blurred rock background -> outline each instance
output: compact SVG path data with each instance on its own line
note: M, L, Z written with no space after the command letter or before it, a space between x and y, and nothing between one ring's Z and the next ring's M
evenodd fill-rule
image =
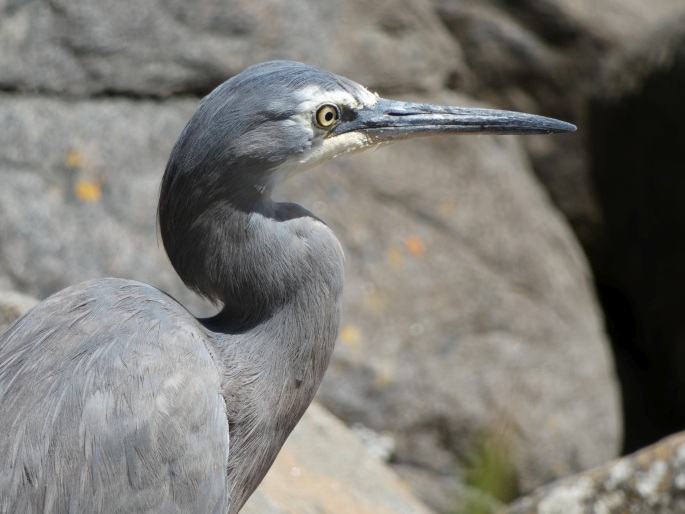
M345 311L338 347L317 399L346 424L385 440L381 453L421 500L440 513L471 511L481 488L505 502L558 478L599 465L685 427L685 303L681 299L685 278L684 201L685 171L685 6L681 0L604 0L402 0L318 2L314 0L148 0L113 2L102 0L4 0L0 2L0 289L42 298L70 284L103 275L133 278L162 287L200 315L213 309L186 291L169 266L156 233L155 210L159 183L170 148L203 94L248 65L275 58L306 61L349 77L386 96L440 103L489 105L558 117L579 125L577 134L557 136L448 138L407 142L369 154L340 159L288 182L277 196L306 205L331 225L348 254ZM320 447L332 454L349 450L341 439ZM330 512L300 506L291 512Z

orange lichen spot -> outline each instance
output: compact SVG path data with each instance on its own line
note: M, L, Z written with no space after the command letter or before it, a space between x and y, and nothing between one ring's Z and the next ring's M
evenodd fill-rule
M85 162L85 157L83 153L77 150L73 149L66 154L64 162L67 167L74 169L78 169L82 168Z
M102 195L101 187L99 183L93 181L81 180L77 180L75 187L75 194L78 199L85 202L95 202L99 201Z
M344 326L340 332L340 338L341 342L347 345L356 346L361 345L361 333L358 327L352 325Z
M413 236L409 237L405 240L405 245L407 249L410 254L416 257L422 256L425 252L425 246L422 240L417 237Z

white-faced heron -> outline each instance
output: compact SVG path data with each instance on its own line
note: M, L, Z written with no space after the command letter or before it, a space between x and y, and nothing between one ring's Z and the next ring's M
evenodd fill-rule
M210 319L196 319L165 293L143 283L111 278L91 281L63 290L34 307L0 337L0 513L57 512L156 512L237 513L260 482L286 439L310 403L328 365L338 331L343 274L343 253L337 239L325 223L300 205L271 201L272 188L283 178L344 153L412 137L446 133L529 134L573 131L575 126L548 118L511 112L399 102L380 98L355 82L311 66L283 61L259 64L226 81L204 99L174 146L162 182L158 213L162 239L172 265L188 287L222 306L220 313Z

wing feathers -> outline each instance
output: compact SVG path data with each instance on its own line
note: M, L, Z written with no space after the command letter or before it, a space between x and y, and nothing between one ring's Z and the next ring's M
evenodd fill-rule
M226 468L228 456L228 423L217 368L205 346L203 329L183 308L155 288L128 281L105 279L65 290L37 306L0 337L0 512L206 512L226 505Z

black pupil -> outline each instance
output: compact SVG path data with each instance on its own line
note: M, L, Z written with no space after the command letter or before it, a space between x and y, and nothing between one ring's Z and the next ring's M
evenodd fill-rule
M325 120L328 122L332 121L334 116L333 112L329 110L325 114Z

